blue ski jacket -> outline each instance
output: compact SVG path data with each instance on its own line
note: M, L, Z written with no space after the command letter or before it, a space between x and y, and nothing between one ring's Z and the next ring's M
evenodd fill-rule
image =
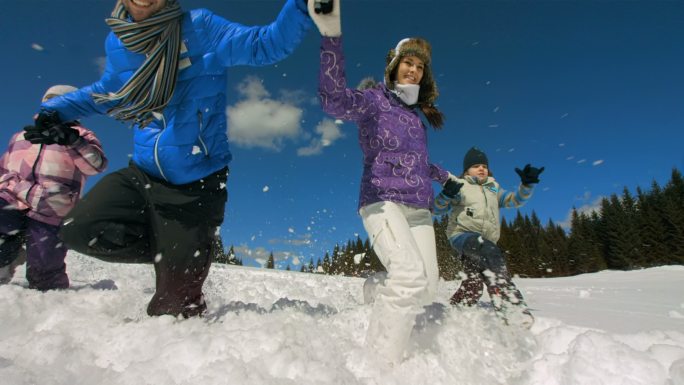
M239 65L263 66L275 63L285 58L297 47L312 24L304 0L288 0L276 20L269 25L248 27L225 19L203 8L185 12L182 22L181 50L176 88L168 105L156 119L144 128L134 127L134 145L133 162L148 174L174 184L183 184L193 182L224 168L232 158L228 142L226 108L227 67ZM145 56L127 50L112 31L105 40L106 64L104 73L99 81L68 94L53 98L41 105L43 109L56 110L63 121L69 121L95 114L104 114L115 104L111 103L96 104L92 97L93 93L105 94L118 91L143 63Z

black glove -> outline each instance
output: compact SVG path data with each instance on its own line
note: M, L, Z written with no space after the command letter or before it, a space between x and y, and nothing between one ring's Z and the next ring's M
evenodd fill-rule
M459 192L463 184L452 179L448 179L443 188L442 193L446 196L450 198L454 198Z
M53 125L62 123L57 112L50 110L42 109L35 120L35 126L39 129L47 129Z
M29 125L24 127L24 138L33 144L47 144L47 145L56 143L52 138L48 136L48 131L39 128L33 125Z
M39 114L35 121L35 125L24 127L25 132L24 137L33 144L48 144L70 145L76 142L80 136L78 130L71 127L77 123L73 122L62 122L56 111L50 111L43 110Z
M314 10L316 14L327 14L332 12L333 10L333 1L335 0L313 0L314 2ZM309 1L313 1L311 0L306 0Z
M544 171L544 167L538 168L532 167L529 163L521 170L515 167L515 171L520 177L521 183L525 185L529 185L539 183L539 175Z

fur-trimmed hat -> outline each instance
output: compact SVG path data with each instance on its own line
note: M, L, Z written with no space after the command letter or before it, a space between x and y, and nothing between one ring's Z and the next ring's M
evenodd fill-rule
M77 88L69 85L56 85L49 88L43 96L41 101L44 102L51 98L69 93L77 90Z
M485 153L476 147L471 147L465 155L463 163L463 167L464 173L471 167L478 164L483 164L488 166L488 159Z
M385 85L390 89L394 89L394 82L391 77L396 76L396 70L402 57L409 56L415 56L421 59L424 63L423 76L420 83L420 90L418 99L418 103L423 103L432 104L437 98L438 92L431 69L431 45L425 40L421 38L405 38L399 42L395 48L389 51L386 58L385 79Z

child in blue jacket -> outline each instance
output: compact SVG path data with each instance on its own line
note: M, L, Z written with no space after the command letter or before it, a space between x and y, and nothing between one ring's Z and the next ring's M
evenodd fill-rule
M516 192L505 192L492 176L486 154L473 146L465 155L463 164L464 170L463 177L447 181L442 191L435 199L435 215L448 214L447 236L457 256L462 259L467 276L451 299L452 304L471 306L477 303L483 292L481 285L485 284L497 314L508 322L520 323L529 327L534 322L520 292L512 281L506 266L506 262L502 251L496 244L500 235L499 207L516 208L522 206L531 196L534 184L539 182L538 176L545 169L532 167L528 164L522 170L515 168L521 179L521 183Z

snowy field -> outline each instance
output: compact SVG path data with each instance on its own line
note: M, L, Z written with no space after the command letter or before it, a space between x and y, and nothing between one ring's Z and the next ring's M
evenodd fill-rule
M145 384L376 384L380 385L405 384L481 384L590 385L603 384L684 385L684 266L669 266L633 272L609 271L567 278L517 280L538 320L530 331L502 325L485 309L461 311L439 304L429 308L429 316L422 318L412 337L412 348L404 362L392 368L385 367L362 347L371 307L362 303L362 279L214 265L205 286L210 311L204 319L177 320L169 316L148 318L144 310L153 292L154 275L151 266L106 264L70 251L66 261L73 288L59 292L40 293L25 288L24 269L20 268L11 283L0 288L0 385ZM446 302L458 282L441 282L440 300Z

